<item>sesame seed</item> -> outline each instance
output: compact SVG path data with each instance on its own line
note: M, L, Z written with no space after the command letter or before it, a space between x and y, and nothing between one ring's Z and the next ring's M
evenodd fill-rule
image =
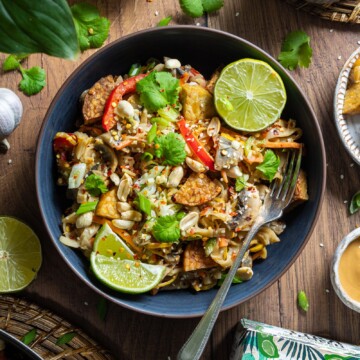
M340 60L342 59L342 56L340 54L337 59Z
M335 29L330 29L329 31L331 34L334 30Z
M354 167L354 163L352 163L351 162L350 167Z
M346 204L349 202L346 200L344 200L343 203Z
M239 16L239 12L236 12L235 16L237 16L235 17Z
M329 289L325 289L325 292L328 293L331 291Z
M85 301L84 304L86 306L88 306L88 302Z
M10 158L8 161L9 166L12 162L12 160Z
M356 44L360 45L360 40L356 42L358 43Z
M320 247L324 247L324 244L322 243L319 244Z
M115 108L117 106L116 102L113 102L112 101L111 106Z
M158 10L157 12L156 10L154 14L156 15L154 16L156 16L160 15L159 14Z
M342 173L340 176L341 181L343 178L344 180L344 175Z
M196 23L196 26L200 26L201 25L198 21L198 23Z

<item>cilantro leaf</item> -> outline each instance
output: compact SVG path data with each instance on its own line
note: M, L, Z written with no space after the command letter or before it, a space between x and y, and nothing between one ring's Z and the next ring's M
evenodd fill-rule
M264 177L270 181L272 181L277 171L280 164L280 158L271 150L267 150L265 153L264 159L262 163L255 168L260 171L264 175Z
M36 94L41 91L46 84L46 75L45 70L38 66L33 67L29 69L23 69L20 64L19 68L23 78L20 82L19 85L20 90L29 96Z
M305 292L304 291L300 291L297 298L299 307L306 312L307 312L309 307L309 303Z
M80 205L76 212L76 215L80 215L91 211L95 210L98 203L98 201L93 201L95 202L90 202L84 203Z
M74 332L68 332L58 338L56 342L56 345L61 345L69 343L75 336L77 334Z
M85 183L85 189L93 196L99 196L103 193L105 193L109 190L101 177L95 174L92 174L86 178Z
M173 19L171 18L173 17L169 16L165 18L164 18L159 21L157 25L158 27L167 26L170 22Z
M155 138L154 142L155 152L154 150L155 155L159 158L164 158L163 164L173 166L178 165L184 162L186 157L185 143L182 138L178 134L174 133L168 133L168 134Z
M147 135L147 143L150 144L152 143L156 136L157 128L157 123L155 122L150 129Z
M227 275L227 274L222 273L224 274L221 274L221 278L218 280L217 285L217 286L221 286L225 279ZM232 281L233 284L238 284L243 282L240 278L239 276L235 275Z
M278 57L278 59L282 65L290 70L295 70L298 66L308 68L311 62L312 56L312 49L310 46L310 37L303 31L295 31L288 34L283 43L282 47L281 52Z
M356 193L355 193L352 198L350 204L349 208L350 214L354 214L356 212L360 209L360 191Z
M236 192L239 192L245 188L247 180L248 180L249 176L247 175L243 175L237 178L236 177L235 188Z
M25 334L24 335L21 339L22 342L26 345L28 345L32 343L35 339L37 334L37 330L33 328Z
M152 233L156 240L160 242L177 242L180 238L180 232L179 221L177 220L175 215L171 215L167 216L158 217L152 229Z
M205 12L213 12L219 10L224 5L224 1L222 0L202 0L202 2L203 8Z
M184 13L194 18L200 17L203 15L204 11L203 7L202 2L201 0L180 0L180 6Z
M71 9L76 29L78 36L81 52L90 48L98 48L102 46L104 42L107 38L109 33L110 23L108 19L104 17L100 17L100 14L98 10L95 6L85 3L79 3L72 6L71 5Z
M137 91L140 95L140 100L148 110L154 112L161 108L163 108L168 104L172 105L176 103L178 99L178 95L180 90L179 80L167 72L158 72L152 71L148 76L137 82L136 87Z
M2 67L3 71L10 71L19 69L21 61L22 61L28 57L28 55L26 54L10 54L4 61Z

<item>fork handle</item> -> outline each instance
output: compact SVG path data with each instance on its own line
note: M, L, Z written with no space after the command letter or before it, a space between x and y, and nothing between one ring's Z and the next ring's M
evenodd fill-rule
M180 350L177 356L177 360L197 360L200 358L207 343L224 301L236 272L240 265L250 242L264 222L263 220L257 219L249 231L245 238L244 243L237 255L224 281L212 302L193 332Z

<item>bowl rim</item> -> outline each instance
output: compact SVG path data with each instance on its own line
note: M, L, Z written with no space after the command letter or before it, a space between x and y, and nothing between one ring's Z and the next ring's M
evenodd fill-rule
M356 228L353 230L344 237L338 245L335 251L331 267L331 279L332 285L337 295L340 299L346 306L359 313L360 313L360 302L355 300L348 295L345 290L342 286L339 276L339 263L342 256L344 252L353 241L360 238L360 228Z
M319 197L318 206L315 212L309 231L297 253L291 258L289 262L281 272L260 289L256 290L253 294L247 296L239 302L227 305L223 305L220 311L228 310L258 295L272 285L283 276L294 263L303 250L310 238L317 223L324 198L327 174L325 146L320 126L315 113L311 105L304 92L300 87L295 80L281 64L273 57L264 50L249 41L231 33L221 30L191 25L175 25L177 26L159 27L144 29L119 38L104 46L86 59L73 71L59 89L51 102L49 107L44 117L39 136L36 150L35 179L37 199L42 219L53 244L63 259L77 276L82 281L94 291L108 300L123 307L143 314L167 318L190 318L201 317L206 311L189 314L176 314L144 309L139 306L122 302L121 299L115 299L110 295L106 293L90 281L82 276L76 268L61 250L56 241L52 236L52 232L46 221L46 213L40 205L42 203L40 195L39 186L41 182L39 168L39 160L41 151L40 146L42 144L46 125L49 116L52 112L58 100L66 89L73 77L99 55L122 42L148 33L171 31L171 30L180 31L208 32L231 38L244 44L260 53L265 57L273 61L289 78L292 84L301 95L308 108L309 112L314 120L314 130L316 131L320 144L321 155L323 159L322 167L323 177Z
M340 71L335 89L333 106L334 118L335 124L340 138L346 150L353 160L360 166L360 144L357 144L349 132L348 128L348 124L346 119L342 112L344 104L344 99L350 73L351 70L355 62L360 56L360 46L348 58Z

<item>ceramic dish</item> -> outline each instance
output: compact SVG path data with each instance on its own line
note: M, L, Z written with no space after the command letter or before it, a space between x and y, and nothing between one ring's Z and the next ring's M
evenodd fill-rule
M349 77L350 72L355 62L360 55L360 48L358 48L349 58L346 62L341 71L338 80L335 92L334 103L334 112L335 122L340 138L349 154L357 164L360 164L360 114L354 115L343 115L344 99Z
M342 302L348 307L356 312L360 313L360 302L357 301L349 297L343 288L340 281L339 274L339 265L341 257L348 246L353 241L360 237L360 228L357 228L344 237L344 238L340 243L337 248L334 255L332 264L331 269L331 281L334 289L336 293Z
M54 99L46 115L38 143L36 159L36 183L38 199L44 221L51 239L68 266L90 287L111 301L131 309L153 315L168 317L188 317L201 316L206 310L215 295L217 289L195 293L188 290L160 292L155 296L147 294L134 296L116 292L101 285L89 272L89 261L81 254L59 242L61 217L66 206L64 202L65 192L56 185L56 169L52 146L52 139L57 131L73 131L75 120L79 113L78 99L83 91L87 89L103 76L110 74L124 74L134 62L144 63L150 57L161 58L167 56L178 59L184 64L191 64L208 77L219 66L242 58L249 57L266 61L280 74L286 87L288 100L283 115L286 119L296 119L304 134L302 139L311 156L305 157L302 165L308 175L309 200L284 218L287 224L286 230L281 236L281 242L270 246L267 260L257 263L254 268L254 276L251 281L231 287L222 309L227 309L252 298L274 282L289 268L304 247L311 233L317 218L325 186L325 157L323 140L317 120L304 94L284 69L272 58L263 51L252 44L238 37L224 32L193 26L176 26L172 27L155 28L136 33L118 40L100 50L83 63L67 80Z

